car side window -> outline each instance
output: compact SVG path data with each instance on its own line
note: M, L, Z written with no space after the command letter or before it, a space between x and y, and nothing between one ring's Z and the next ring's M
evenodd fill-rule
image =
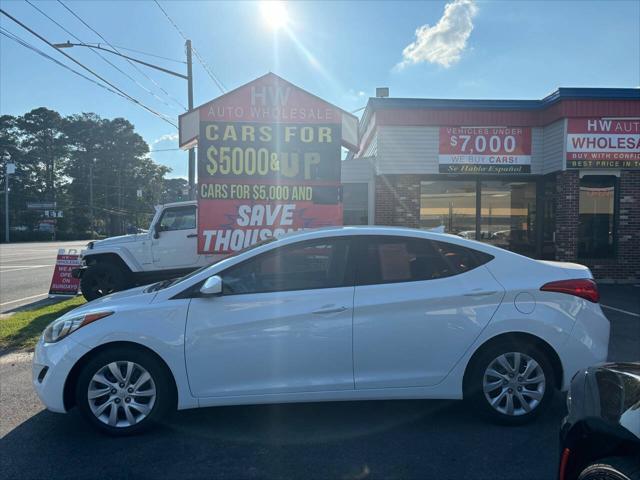
M161 231L171 231L192 229L196 228L196 206L185 206L183 207L169 208L164 211L160 220L160 227Z
M463 273L489 262L494 258L492 255L451 243L438 241L431 241L438 255L443 258L455 273Z
M221 275L223 282L223 294L227 295L332 288L353 285L352 269L348 264L350 242L348 238L330 238L288 245L259 255L227 269Z
M422 281L443 278L463 273L485 263L494 257L450 243L409 237L383 236L362 237L362 241L357 271L356 285L366 285L390 283Z

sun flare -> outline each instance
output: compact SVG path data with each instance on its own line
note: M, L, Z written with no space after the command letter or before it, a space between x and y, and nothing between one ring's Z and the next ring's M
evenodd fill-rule
M287 25L289 19L286 7L285 2L274 0L266 0L261 2L260 8L264 19L268 26L274 30L277 30Z

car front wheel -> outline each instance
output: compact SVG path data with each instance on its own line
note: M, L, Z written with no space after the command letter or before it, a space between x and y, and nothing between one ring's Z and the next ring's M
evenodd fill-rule
M545 409L553 397L555 386L555 381L552 367L545 355L536 348L523 342L505 342L487 349L478 356L471 367L465 387L465 395L483 414L500 423L510 425L523 424L534 419Z
M166 415L174 403L171 386L165 366L151 354L135 349L117 347L99 353L92 358L81 370L76 387L76 404L84 416L93 425L105 433L116 435L125 435L139 432L155 424Z

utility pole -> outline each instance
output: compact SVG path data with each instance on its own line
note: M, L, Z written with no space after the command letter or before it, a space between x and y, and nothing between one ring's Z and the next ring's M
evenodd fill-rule
M193 86L192 63L192 49L191 40L186 40L187 73L188 93L188 111L193 110ZM189 197L192 200L196 198L195 171L195 148L190 148L188 152L189 163L188 166Z
M93 239L94 225L94 215L93 192L93 166L96 159L92 158L89 165L89 195L90 217L90 222L91 236Z
M6 243L10 243L9 218L9 181L10 175L15 173L15 163L6 163L5 166L5 222L5 239Z

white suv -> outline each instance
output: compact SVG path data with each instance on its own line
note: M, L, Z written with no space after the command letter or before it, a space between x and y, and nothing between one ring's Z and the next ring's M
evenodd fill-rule
M188 273L202 266L210 264L219 259L220 255L198 255L197 250L197 201L187 201L158 206L148 232L109 238L90 242L87 249L81 253L83 267L75 271L74 275L81 278L81 290L87 301L135 286L177 277Z

